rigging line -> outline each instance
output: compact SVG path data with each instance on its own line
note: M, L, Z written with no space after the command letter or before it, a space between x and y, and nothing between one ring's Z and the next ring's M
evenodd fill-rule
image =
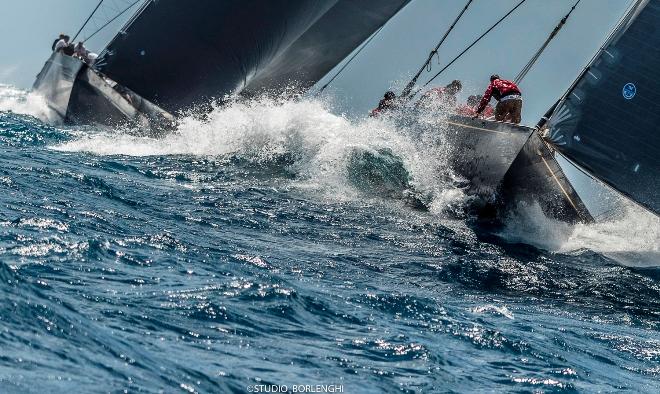
M660 217L658 214L645 205L639 202L634 199L627 193L618 189L606 181L595 176L588 172L590 170L583 167L576 162L570 157L556 150L552 144L554 150L556 155L557 154L572 165L576 169L611 192L615 194L617 197L622 198L628 201L650 213L654 214L656 217Z
M330 84L357 56L369 43L374 38L378 35L378 34L392 18L402 10L408 3L406 2L398 7L394 14L379 27L371 36L368 40L366 40L358 50L342 67L331 79L314 94L314 96L317 96L325 90Z
M598 49L573 81L568 89L564 92L555 108L557 108L565 102L576 87L578 83L589 70L598 57L603 53L616 34L632 17L635 11L644 0L632 0L619 20L606 37L604 41ZM554 115L554 111L551 115Z
M410 93L422 72L423 72L426 67L428 72L432 71L431 70L430 66L433 56L437 54L438 50L454 27L471 4L473 0L469 0L465 6L459 14L445 33L439 42L435 47L429 54L427 60L411 80L405 87L399 97L407 97Z
M91 19L103 2L105 0L100 0L99 2L92 12L88 17L81 27L75 35L72 40L72 42L75 41L78 36L82 31Z
M420 88L408 97L412 98L418 93L426 86L430 83L454 63L491 31L501 23L505 19L524 3L527 0L522 0L506 14L487 30L474 41L465 49L453 59Z
M339 76L344 70L359 54L377 35L384 27L386 25L383 25L373 33L370 38L365 41L357 51L356 53L352 55L348 61L344 64L332 78L317 91L315 95L319 95L321 93L333 82L335 78Z
M136 0L130 5L98 29L89 36L82 41L86 42L106 27L113 22L122 15L134 6L144 0Z
M105 60L102 60L109 52L108 48L114 43L123 32L127 31L131 26L150 5L154 4L156 0L145 0L143 3L136 11L124 24L100 53L99 58L95 63L95 67L102 67Z
M543 44L532 57L515 78L514 81L517 85L520 83L538 60L546 48L549 44L556 36L564 25L571 14L575 9L581 0L577 0L566 15L560 21Z

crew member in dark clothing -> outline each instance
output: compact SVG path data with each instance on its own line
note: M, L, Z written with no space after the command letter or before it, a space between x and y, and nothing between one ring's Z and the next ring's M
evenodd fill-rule
M57 41L54 46L54 51L63 53L65 55L69 56L73 56L75 52L75 48L74 44L70 42L70 37L67 35L62 35L62 38Z
M59 52L61 51L69 45L69 41L70 39L68 35L61 35L59 40L56 41L53 47L53 51L55 52Z
M371 111L370 116L374 117L379 115L395 107L396 103L395 104L396 97L395 93L391 91L387 91L384 95L383 99L381 99L378 105L375 109Z
M521 92L515 83L508 80L502 79L497 75L490 76L490 83L484 94L482 99L479 105L476 109L476 118L485 109L492 96L499 102L495 108L495 120L500 121L507 121L512 123L519 124L521 120L522 100Z
M72 43L67 43L67 45L61 50L63 54L67 55L68 56L73 56L75 53L75 45Z

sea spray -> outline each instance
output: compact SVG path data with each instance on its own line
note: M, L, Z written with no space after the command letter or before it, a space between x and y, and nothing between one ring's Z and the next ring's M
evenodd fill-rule
M588 250L604 254L623 264L637 266L660 266L660 218L630 203L621 205L621 211L617 217L593 223L578 223L573 225L550 218L544 215L539 204L520 204L506 215L504 228L499 235L510 242L523 242L556 253L578 253Z
M288 101L264 98L255 100L236 102L223 107L217 107L205 117L187 116L182 118L178 130L161 138L141 137L134 132L88 129L69 129L73 139L53 145L53 149L66 152L87 152L95 155L146 156L189 156L235 158L261 165L286 165L286 170L295 176L294 188L321 191L323 196L336 200L353 200L368 197L393 197L392 193L385 195L365 195L365 190L351 181L351 172L364 170L353 167L355 154L371 154L385 151L401 163L408 177L400 195L413 191L431 213L443 217L449 212L453 218L472 199L462 190L462 180L448 167L447 158L452 147L443 139L445 108L438 108L415 114L417 122L414 128L394 116L353 120L333 113L330 103L315 99ZM658 220L635 208L626 209L627 214L601 223L571 225L546 218L537 205L520 207L504 218L504 229L498 234L510 242L523 242L557 253L575 253L581 250L593 250L605 253L620 262L634 261L638 265L653 265L658 263ZM34 116L45 108L40 98L14 88L4 87L4 110L12 108Z
M176 131L159 139L137 136L127 133L120 134L105 132L85 134L74 140L55 146L57 150L71 152L85 152L101 155L151 156L172 155L216 156L237 158L259 164L288 163L287 169L296 175L299 187L310 187L325 190L339 198L345 198L355 192L350 181L351 164L356 153L386 150L402 164L410 179L404 179L415 192L428 197L429 205L439 212L445 207L458 205L467 197L451 183L456 179L446 163L446 146L442 144L438 130L428 127L421 133L402 125L393 117L372 118L356 120L333 114L325 101L311 99L285 101L263 98L254 100L237 102L215 109L205 117L187 116L182 118ZM436 194L440 199L433 203Z
M0 111L7 112L13 112L18 114L29 115L48 123L55 123L58 118L54 112L48 107L46 99L38 94L21 90L11 86L0 84Z

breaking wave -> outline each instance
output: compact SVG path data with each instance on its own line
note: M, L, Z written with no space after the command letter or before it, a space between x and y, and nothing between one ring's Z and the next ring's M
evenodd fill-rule
M581 223L573 225L548 218L543 213L539 205L525 206L520 206L507 218L505 228L500 235L509 241L526 243L555 253L578 253L588 250L600 253L622 264L641 267L646 266L660 266L660 218L657 217L630 203L621 205L623 211L614 218L589 224Z
M356 193L366 192L408 199L411 193L416 195L415 200L423 199L432 210L438 211L461 204L466 198L461 189L451 184L456 178L446 166L446 147L437 135L423 135L413 133L386 117L354 121L332 113L329 104L320 100L280 101L266 98L247 102L237 102L231 105L215 109L203 120L193 116L184 117L176 131L160 139L104 132L80 135L77 139L55 146L57 150L69 152L86 152L101 155L151 156L164 155L216 156L242 160L261 165L285 165L287 170L298 178L298 186L319 188L330 192L336 198L352 198Z
M0 84L0 111L5 112L13 112L19 114L32 116L48 123L54 123L56 119L54 112L48 106L44 97L34 93L29 92L10 86Z
M421 120L433 127L412 130L393 119L385 117L354 120L333 113L330 103L318 100L280 101L266 98L216 108L203 120L193 116L183 117L177 131L162 138L152 138L113 132L81 132L72 140L53 146L56 150L68 152L84 152L101 155L150 156L174 155L223 157L234 160L242 160L262 166L281 166L296 178L295 186L307 189L322 190L324 194L338 200L363 198L367 196L390 197L443 216L461 214L471 200L463 191L461 180L451 172L446 161L450 147L443 139L439 124L443 111L433 111ZM601 223L572 225L547 218L538 206L521 206L505 219L504 229L498 234L508 242L523 242L554 253L578 253L589 250L605 254L624 264L660 266L659 242L660 226L658 218L634 207L628 207L624 215Z

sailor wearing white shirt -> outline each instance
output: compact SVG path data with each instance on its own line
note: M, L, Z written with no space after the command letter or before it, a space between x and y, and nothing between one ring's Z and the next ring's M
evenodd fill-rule
M54 51L57 52L61 51L63 49L68 46L68 43L70 38L68 35L64 35L63 38L62 38L58 41L57 42L54 47Z
M60 40L64 39L65 35L66 34L61 33L58 38L53 41L51 50L54 51L57 44Z

